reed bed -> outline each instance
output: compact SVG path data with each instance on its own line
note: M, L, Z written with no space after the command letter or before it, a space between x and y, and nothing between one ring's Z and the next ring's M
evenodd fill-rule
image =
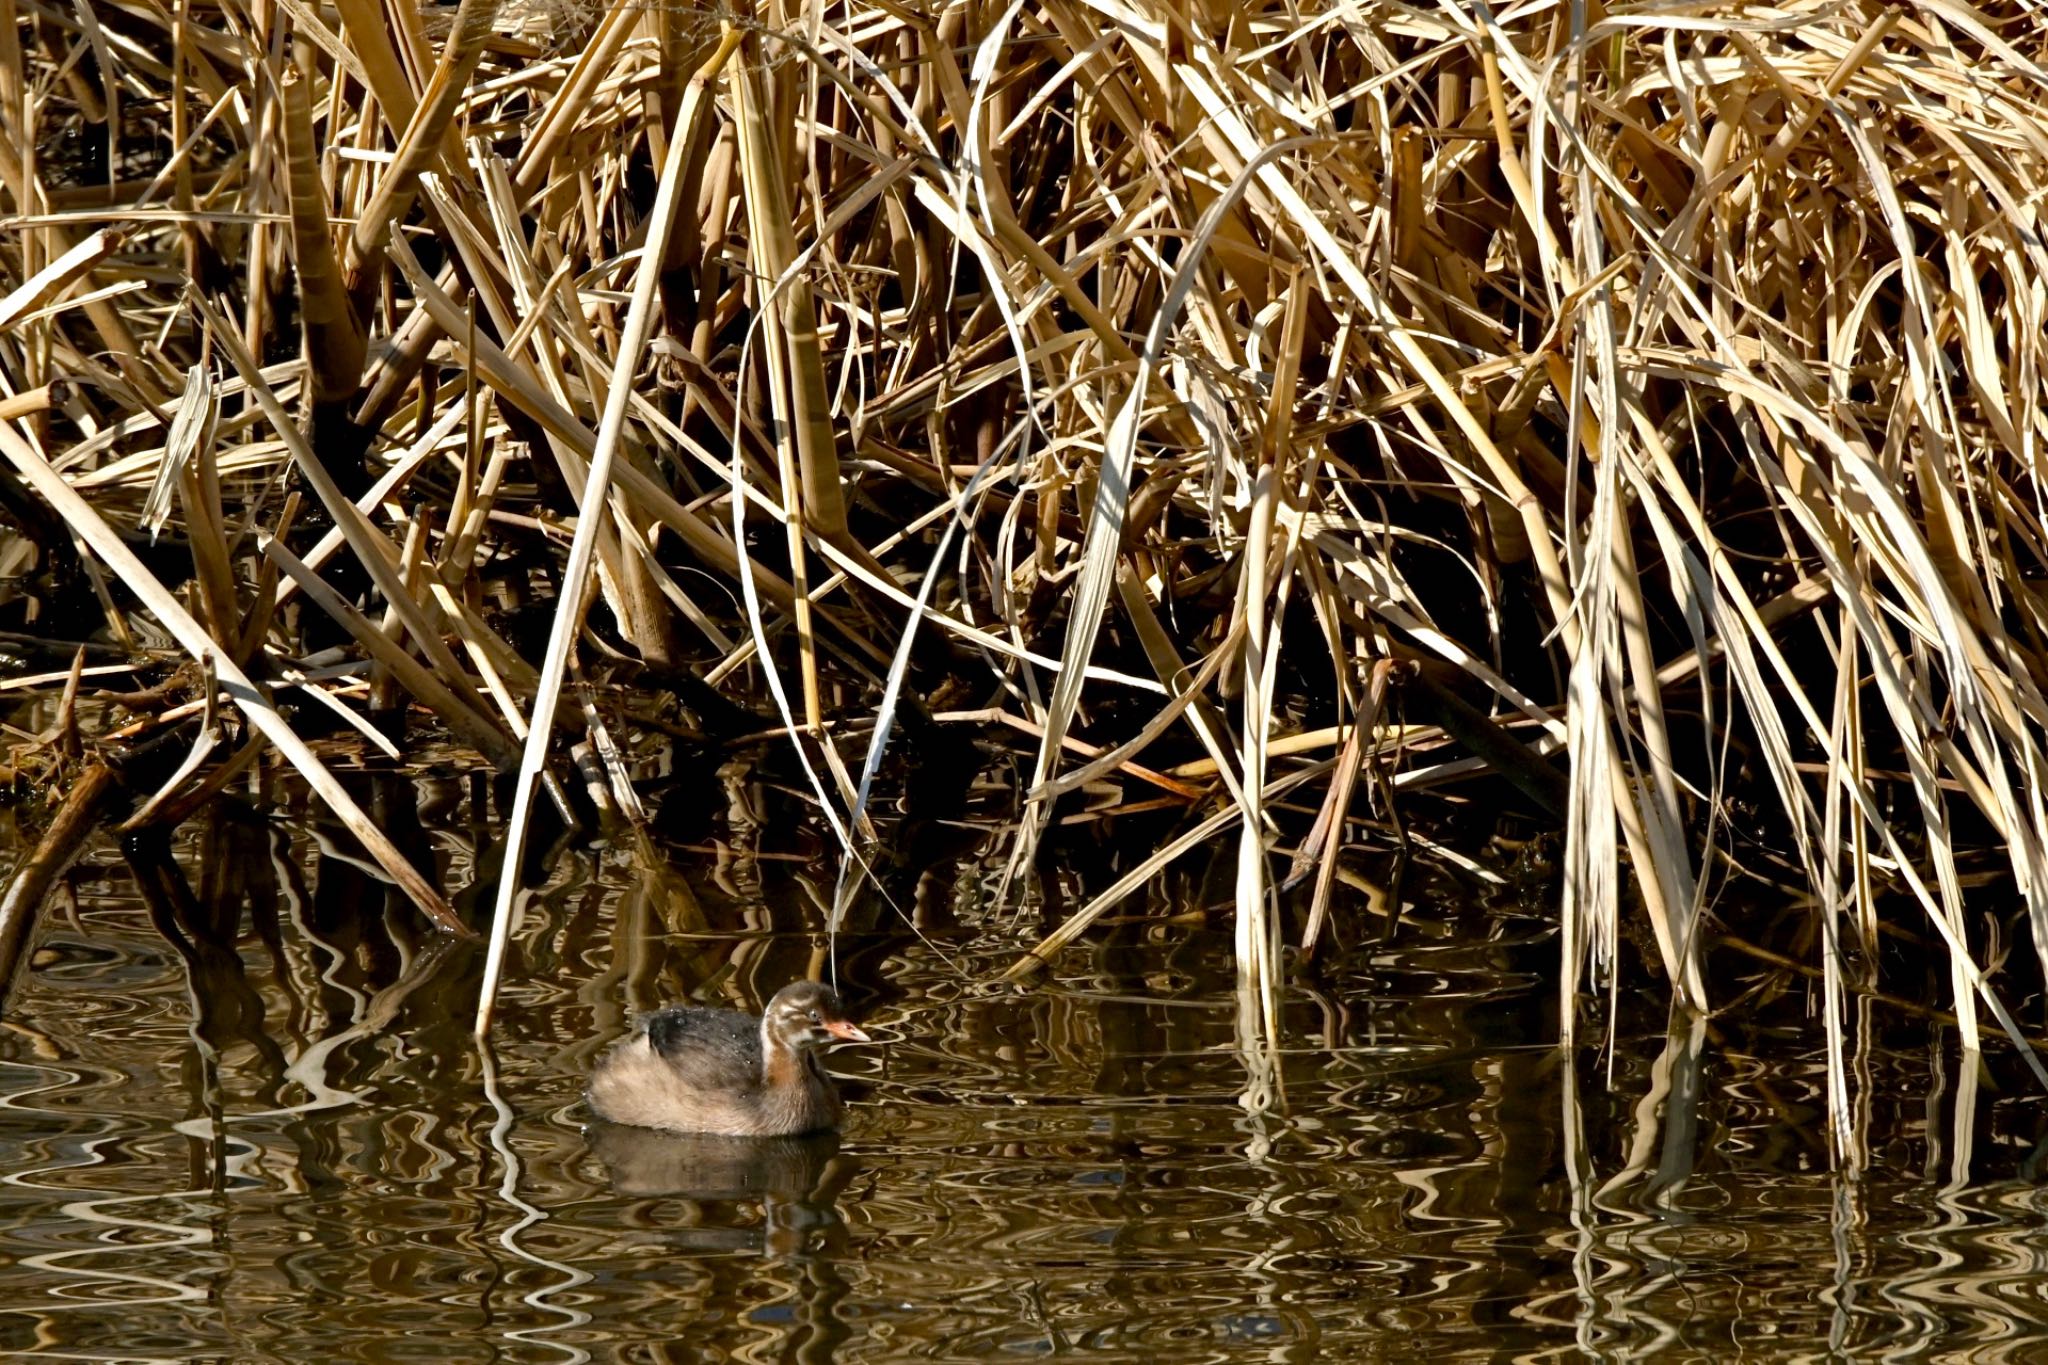
M1625 915L1678 1008L1711 1007L1701 941L1711 896L1734 875L1804 887L1831 1075L1831 1129L1848 1143L1847 996L1872 989L1881 899L1913 904L1944 950L1963 1044L1979 1047L1986 1014L2018 1040L1957 865L1971 838L2005 850L2040 953L2048 954L2043 485L2048 26L2035 4L1902 3L1230 6L1172 0L838 1L801 10L296 0L0 0L0 498L44 572L90 579L113 642L143 648L139 605L197 666L159 704L219 695L248 717L235 747L210 723L177 791L274 746L430 915L455 920L275 709L281 686L322 698L382 748L362 702L403 697L516 782L512 867L553 750L574 749L634 809L600 706L563 706L585 661L621 658L779 716L857 880L876 775L901 711L1031 735L1006 887L1020 895L1058 801L1111 779L1190 810L1183 832L1019 961L1021 977L1188 847L1232 839L1246 1055L1271 1045L1285 934L1310 951L1331 917L1348 820L1506 791L1563 829L1561 1027L1571 1040L1590 996L1616 990ZM511 564L556 612L544 655L514 647L483 585ZM517 890L504 878L484 1020Z

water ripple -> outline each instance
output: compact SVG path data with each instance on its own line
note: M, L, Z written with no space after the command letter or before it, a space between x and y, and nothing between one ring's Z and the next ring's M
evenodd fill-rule
M2022 1088L1977 1094L1942 1047L1871 1048L1865 1059L1873 1166L1858 1182L1831 1174L1818 1135L1820 1059L1762 1031L1714 1044L1638 1034L1577 1072L1544 1045L1555 1004L1541 981L1555 952L1543 917L1425 885L1388 940L1330 952L1285 1007L1281 1112L1253 1118L1241 1106L1227 937L1196 926L1147 926L1072 952L1062 978L1026 995L986 986L1016 947L1012 928L962 911L940 957L910 937L878 931L842 942L842 974L887 1045L833 1054L856 1102L839 1143L733 1148L591 1127L577 1095L592 1053L635 1007L679 997L752 999L811 966L799 864L730 850L716 866L640 879L620 851L569 851L533 898L494 1053L478 1054L462 1022L476 967L458 948L334 911L336 886L388 895L329 839L292 826L237 835L269 850L285 932L216 943L189 960L167 946L119 864L90 867L77 930L47 926L0 1045L0 1350L54 1359L942 1361L1085 1356L1104 1360L1515 1359L2047 1359L2048 1199L2031 1178L2048 1107ZM274 1054L194 1006L232 998L278 1042ZM448 870L487 866L463 827L428 831Z

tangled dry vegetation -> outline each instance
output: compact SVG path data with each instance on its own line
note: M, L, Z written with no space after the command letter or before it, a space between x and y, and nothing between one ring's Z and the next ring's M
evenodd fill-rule
M415 8L404 0L0 0L0 367L11 571L86 574L124 647L138 602L248 716L247 743L187 765L170 806L270 747L302 771L429 914L447 907L358 811L269 699L293 684L362 723L363 663L500 769L521 768L515 850L550 733L606 744L594 711L557 716L591 585L624 652L838 738L798 746L832 826L858 847L873 773L906 687L942 716L1002 713L1040 737L1011 866L1024 869L1056 797L1120 772L1194 808L1182 837L1067 922L1042 957L1185 847L1240 839L1237 914L1248 1038L1270 1030L1282 928L1275 881L1306 871L1309 938L1325 923L1344 816L1484 779L1556 814L1565 830L1563 1013L1614 965L1620 916L1640 913L1677 1001L1704 1006L1699 925L1725 847L1755 837L1811 895L1838 1130L1846 1131L1845 995L1868 987L1881 893L1915 898L1947 949L1965 1043L1987 1007L2017 1036L1964 916L1958 828L1998 842L2047 949L2042 484L2048 22L2033 0L1789 3L1233 6L1141 0L843 0L798 10ZM544 658L511 646L481 585L505 569L561 609ZM354 646L309 657L311 622ZM161 526L189 556L141 552ZM1320 808L1305 833L1279 806Z

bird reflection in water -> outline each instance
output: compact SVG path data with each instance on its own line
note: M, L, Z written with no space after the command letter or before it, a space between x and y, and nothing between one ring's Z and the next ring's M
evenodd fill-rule
M621 1196L687 1199L696 1203L760 1202L763 1216L758 1228L700 1222L675 1228L680 1249L719 1252L754 1250L781 1257L842 1250L845 1230L836 1202L859 1169L858 1160L840 1152L839 1134L829 1131L794 1137L752 1138L704 1134L681 1134L596 1120L584 1128L585 1143L605 1166L614 1191Z

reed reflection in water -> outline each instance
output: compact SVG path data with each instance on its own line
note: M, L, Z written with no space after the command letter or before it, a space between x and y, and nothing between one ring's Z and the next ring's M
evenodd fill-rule
M1858 1179L1831 1173L1822 1143L1823 1076L1799 996L1665 1035L1626 1016L1614 1052L1565 1065L1553 1046L1548 911L1430 869L1409 877L1383 937L1334 948L1287 998L1283 1115L1243 1109L1228 930L1133 916L1063 962L1063 975L1028 995L988 988L1017 945L1010 915L981 910L974 862L927 869L921 938L878 909L841 943L841 984L886 1046L833 1053L855 1105L844 1136L767 1143L667 1136L595 1123L577 1098L588 1060L637 1010L684 996L751 1006L814 964L819 895L803 844L776 845L737 803L706 852L657 869L634 850L563 846L525 912L519 968L490 1054L467 1036L478 955L430 935L324 824L220 808L171 846L102 851L82 875L76 919L47 922L0 1045L0 1349L53 1359L839 1361L1040 1357L1192 1361L1796 1358L2036 1359L2048 1276L2048 1205L2037 1185L2044 1104L2015 1078L1961 1066L1940 1023L1866 1014L1856 1021L1868 1164ZM457 790L389 781L380 792L391 811L421 807L412 838L456 889L489 864L487 828Z

